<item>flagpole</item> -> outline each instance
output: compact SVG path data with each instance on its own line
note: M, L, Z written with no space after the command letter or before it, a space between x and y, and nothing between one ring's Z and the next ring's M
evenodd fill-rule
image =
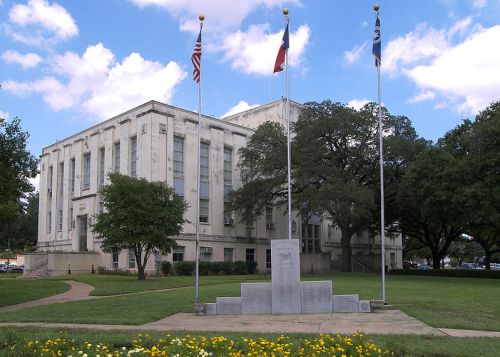
M202 100L201 83L202 85L201 76L201 55L200 58L199 70L198 93L198 115L197 138L197 144L198 150L197 161L197 181L196 216L196 252L195 275L195 306L198 306L199 300L199 253L200 231L200 167L201 139L201 106ZM203 26L204 15L199 14L200 26L200 37Z
M382 298L384 305L386 301L385 280L385 227L384 186L384 171L383 148L383 128L382 123L381 100L381 84L380 73L381 61L377 61L377 65L378 93L378 108L379 130L379 141L380 163L380 188L381 210L381 221L380 225L381 243L381 254L382 276ZM375 3L374 7L376 18L378 18L380 5L376 4Z
M292 238L292 207L291 184L291 150L290 131L289 108L289 81L288 60L288 56L289 48L287 48L285 54L285 91L286 95L285 110L285 120L287 127L287 172L288 206L288 239L291 240ZM286 27L290 32L289 25L288 9L284 7L283 12L285 16L285 23Z

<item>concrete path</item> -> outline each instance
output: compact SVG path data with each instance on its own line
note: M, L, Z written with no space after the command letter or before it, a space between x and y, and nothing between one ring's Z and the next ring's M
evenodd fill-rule
M225 331L275 333L313 333L350 334L358 332L369 334L406 334L444 336L463 337L500 337L500 332L452 329L444 328L433 328L399 310L377 310L373 313L345 313L323 314L277 315L198 315L187 313L176 314L157 321L138 326L134 325L79 324L65 323L0 323L0 327L7 326L30 326L54 328L78 328L102 330L145 330L168 331L195 331L199 332L212 331L221 332ZM64 293L29 302L0 308L0 313L55 303L105 298L110 298L123 295L105 296L89 296L90 292L95 289L91 285L74 281L63 281L70 286L70 290ZM123 294L132 295L146 292Z
M94 296L89 296L90 292L94 290L93 286L85 283L69 280L63 282L71 286L67 292L51 296L45 298L27 302L19 304L2 307L0 309L0 313L5 312L18 310L26 308L57 303L61 303L71 301L88 300L98 298Z

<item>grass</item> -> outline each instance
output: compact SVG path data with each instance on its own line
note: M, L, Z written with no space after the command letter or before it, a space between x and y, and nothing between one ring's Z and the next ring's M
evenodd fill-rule
M66 275L49 278L56 280L74 280L86 283L94 286L96 288L91 293L92 296L105 296L167 289L183 287L194 286L195 280L195 276L174 276L162 277L158 276L148 277L144 281L139 281L136 276L103 275L91 274L83 275ZM200 286L227 283L260 280L270 279L270 276L260 275L243 275L241 276L206 276L200 277Z
M413 276L387 276L387 301L395 307L433 327L485 330L500 331L500 305L497 300L500 295L500 285L497 280L491 279L456 278ZM36 321L117 324L141 324L153 321L178 312L193 312L194 294L192 287L175 290L151 292L135 295L109 297L96 300L73 302L55 305L49 305L8 313L0 314L0 321ZM71 277L97 286L95 294L100 295L143 291L153 289L161 289L194 285L194 277L177 277L149 278L140 283L133 277L95 275L77 276ZM380 299L380 276L367 274L339 274L327 276L303 276L303 280L316 280L333 279L333 294L359 293L361 299ZM241 279L267 280L269 276L202 276L200 280L200 302L214 302L217 296L239 296ZM48 283L56 280L43 280Z
M462 338L406 335L370 335L370 339L384 350L394 351L396 356L435 357L462 357L475 356L490 357L497 356L500 349L500 338ZM8 355L8 352L2 350L2 346L18 341L26 341L54 339L58 337L72 338L79 343L84 343L88 342L94 344L101 342L113 346L129 346L131 340L136 339L139 333L145 333L145 331L101 331L77 329L60 329L25 327L18 328L0 328L0 355ZM210 332L191 332L190 335L202 335L208 337L223 335L227 338L234 340L244 337L255 339L259 338L276 339L280 334L238 333L226 332L222 333ZM289 334L291 343L298 344L301 338L310 338L315 336L310 334ZM146 331L154 340L165 336L165 333L153 331ZM172 335L181 337L186 336L186 332L168 332Z
M0 279L0 307L17 304L43 298L49 296L65 292L69 290L69 285L66 284L60 281L50 280L20 280L8 278Z

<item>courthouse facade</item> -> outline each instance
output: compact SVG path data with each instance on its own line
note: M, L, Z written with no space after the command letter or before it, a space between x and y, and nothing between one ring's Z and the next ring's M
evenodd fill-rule
M241 185L237 164L239 159L238 150L246 145L249 138L258 126L266 121L284 122L284 101L280 100L223 119L201 116L201 146L198 159L197 132L198 114L190 111L153 101L144 104L44 148L41 157L40 200L38 236L38 252L49 255L49 274L61 274L72 267L75 271L84 271L92 265L108 268L135 269L134 255L128 251L112 254L102 253L99 239L93 235L91 228L97 214L105 207L98 189L108 183L107 173L116 172L153 181L164 181L190 204L185 216L189 223L184 224L183 231L176 239L178 246L170 255L152 257L145 270L153 272L161 261L195 261L195 216L197 193L197 163L200 162L200 261L256 261L259 272L269 270L271 265L270 239L287 238L287 215L283 209L269 207L263 216L251 223L240 223L235 216L224 212L227 193ZM300 239L302 244L301 267L304 272L327 272L340 266L340 234L331 222L315 217L304 220L295 214L292 224L292 237ZM364 233L353 237L353 270L367 271L380 269L380 237ZM402 245L399 237L395 239L387 239L386 261L389 268L400 268L402 264ZM300 105L291 101L290 114L293 121L299 117Z

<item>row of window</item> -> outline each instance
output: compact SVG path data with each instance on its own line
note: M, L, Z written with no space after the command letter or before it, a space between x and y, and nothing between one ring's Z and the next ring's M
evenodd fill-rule
M174 249L172 254L174 262L179 262L184 261L185 246L179 246ZM212 251L212 247L200 247L200 261L211 261ZM234 248L224 248L224 262L234 262ZM129 269L136 269L136 260L134 252L130 249L128 252L128 265L127 265ZM246 248L246 261L255 261L255 249L251 248ZM118 269L119 265L119 252L114 252L116 253L112 253L112 269ZM269 269L271 268L271 249L266 249L266 268Z

